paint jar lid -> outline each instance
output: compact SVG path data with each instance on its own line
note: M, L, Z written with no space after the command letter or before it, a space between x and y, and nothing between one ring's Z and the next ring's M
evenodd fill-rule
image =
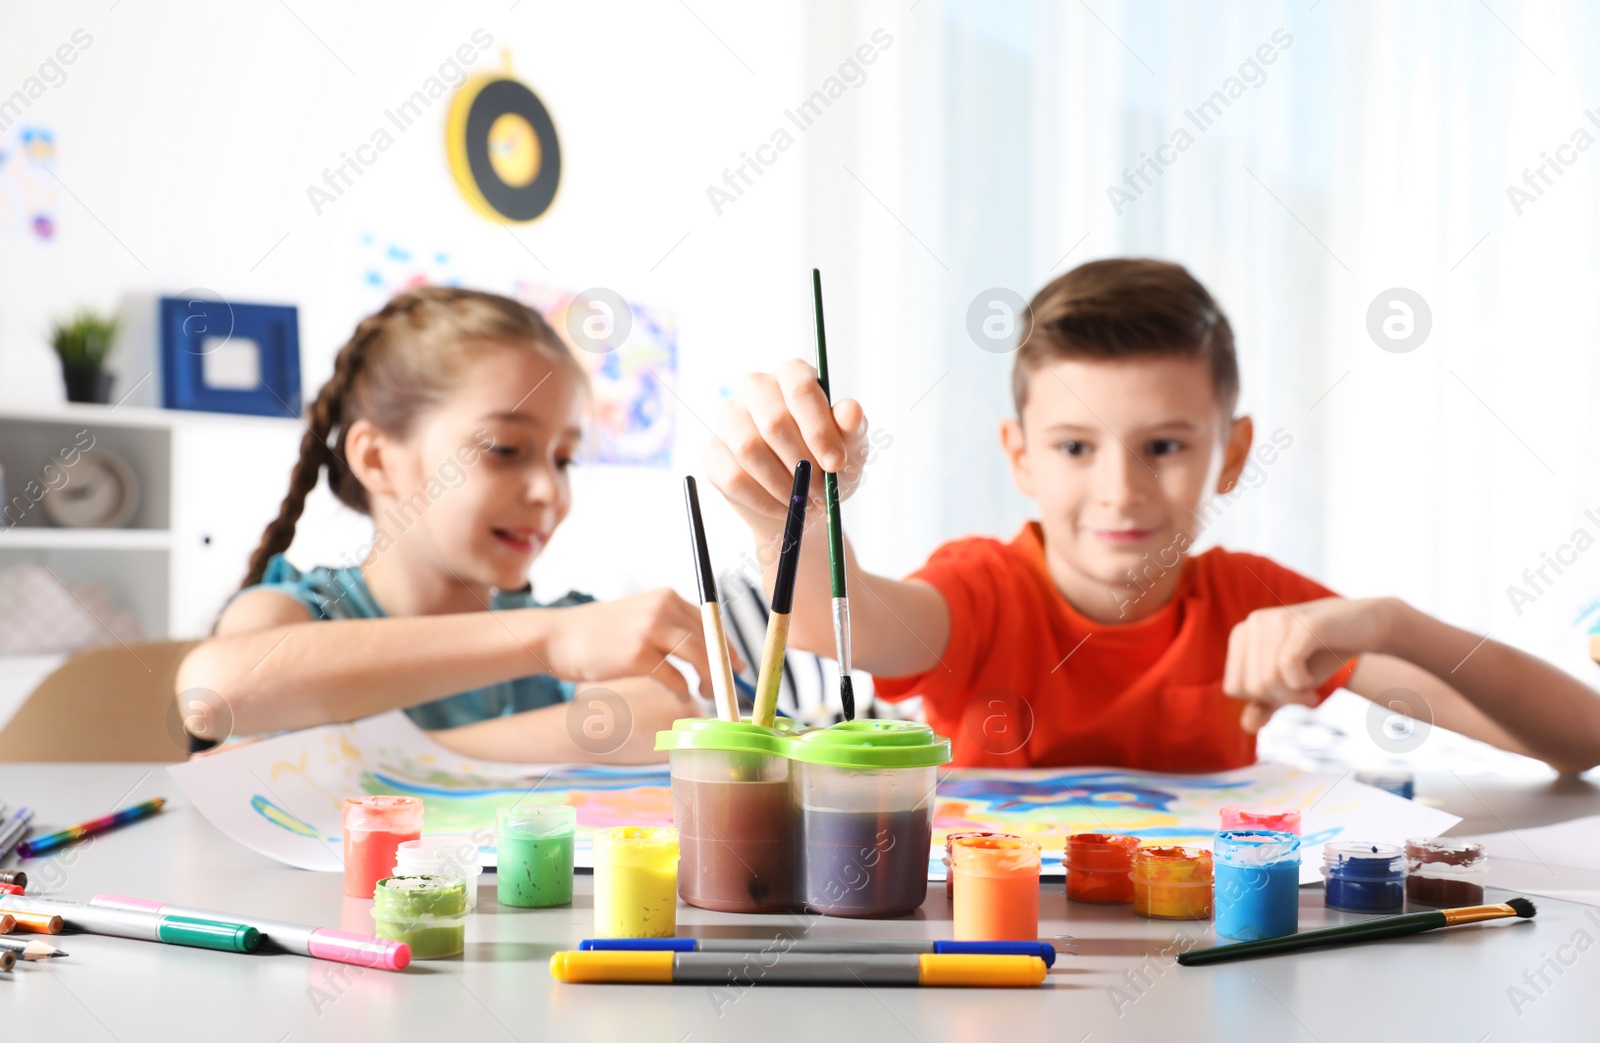
M1213 845L1215 863L1235 868L1257 868L1285 863L1300 864L1300 838L1293 833L1265 830L1223 830L1215 834Z
M1445 837L1409 838L1405 845L1405 856L1411 870L1433 873L1476 872L1486 867L1486 852L1482 844Z
M676 720L671 730L657 732L655 747L656 751L693 750L710 750L785 755L785 739L797 726L792 718L779 717L772 728L763 728L747 720L734 722L711 718L691 718Z
M1301 830L1301 812L1298 808L1279 806L1257 805L1228 805L1220 809L1221 829L1268 830L1299 834Z
M1136 883L1155 883L1165 887L1210 887L1213 880L1213 854L1204 848L1186 846L1142 846L1134 852L1131 874Z
M951 741L935 734L929 726L920 722L865 719L838 723L825 728L797 731L794 721L781 717L773 728L762 728L747 721L732 722L703 718L677 720L670 731L657 732L655 750L710 750L769 754L813 764L845 768L911 768L940 766L951 760Z
M386 877L376 883L372 913L375 919L437 927L440 922L463 917L467 911L467 892L465 880L457 875L418 874L414 875Z
M596 829L592 835L593 857L597 863L616 863L633 865L652 864L662 861L669 861L675 864L679 856L679 831L672 827L619 826Z
M516 806L501 807L497 812L497 835L503 836L542 837L565 837L575 834L577 821L575 806L560 804L528 804Z
M1139 838L1120 834L1078 833L1067 836L1063 856L1063 866L1074 873L1087 872L1110 872L1125 875L1130 871L1134 854L1140 844Z
M989 876L1010 876L1020 874L1038 875L1041 867L1041 848L1035 841L1013 836L990 835L986 836L966 836L957 838L952 845L952 869L966 875Z
M482 871L480 851L476 841L466 836L434 836L401 842L397 847L395 876L433 873L443 875L458 875L469 878L478 876Z
M1401 848L1397 845L1358 841L1339 841L1326 844L1324 848L1322 873L1326 879L1335 876L1342 880L1387 882L1403 877L1405 865Z
M788 742L787 756L795 760L829 767L874 769L935 767L948 763L952 756L950 739L935 734L931 727L920 722L867 719L858 719L795 734Z
M420 797L381 794L346 798L342 810L342 823L345 829L384 832L419 832L423 822L424 805Z

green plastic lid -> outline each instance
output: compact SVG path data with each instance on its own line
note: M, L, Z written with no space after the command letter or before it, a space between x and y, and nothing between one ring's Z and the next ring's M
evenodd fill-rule
M827 766L857 768L913 768L939 766L951 760L951 740L934 733L931 727L921 722L859 719L801 733L789 740L788 756L795 760Z
M256 928L241 924L182 916L164 916L158 926L157 935L162 942L226 951L245 953L257 951L260 935Z
M709 750L758 753L785 756L788 737L796 726L791 718L778 718L771 729L761 727L747 721L733 722L712 718L677 719L671 730L657 732L655 750Z
M735 723L708 718L678 719L670 731L657 732L656 750L710 750L767 754L820 765L850 768L914 768L944 765L951 760L951 741L934 733L928 725L912 721L860 720L838 723L826 728L798 730L794 721L780 717L775 728L765 729L745 721Z

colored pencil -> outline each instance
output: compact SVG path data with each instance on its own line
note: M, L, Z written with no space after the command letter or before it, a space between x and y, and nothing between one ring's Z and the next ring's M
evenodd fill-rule
M22 960L31 961L53 958L66 957L68 953L45 942L32 939L26 940L15 938L0 938L0 950L10 951Z
M16 924L15 919L10 913L0 913L0 935L4 935L12 933Z
M809 461L803 459L796 465L776 573L762 659L759 669L752 722L761 727L772 728L775 722L794 588L796 580L812 469Z
M53 916L56 922L73 931L241 953L254 952L260 944L260 933L256 928L240 923L146 911L106 908L51 899L0 896L0 908L17 916L20 925L23 916Z
M94 908L132 910L164 915L238 923L254 928L259 932L262 948L365 967L389 970L404 970L411 961L411 950L407 943L324 928L246 915L209 910L118 895L100 894L89 900Z
M1177 954L1177 962L1183 965L1201 965L1250 956L1285 953L1323 946L1367 941L1404 936L1455 925L1514 917L1526 919L1534 917L1537 909L1527 898L1516 897L1506 903L1464 907L1383 917L1280 937L1211 947Z
M886 986L964 986L987 987L1034 986L1043 982L1049 970L1042 959L1036 956L992 955L788 953L753 967L752 954L620 951L566 951L551 957L551 973L558 981L596 983L662 983L721 985L753 976L762 986L780 984Z
M8 972L13 969L17 961L18 957L16 953L9 949L0 949L0 972Z
M35 815L31 808L21 807L0 825L0 859L5 858L27 834L29 825Z
M691 540L705 641L712 675L711 680L718 717L725 721L737 722L741 717L711 561L705 533L695 479L687 475L684 479L684 490L689 519Z
M832 591L832 615L840 683L841 709L845 720L854 720L855 704L851 674L851 635L837 473L824 472L824 493ZM831 399L820 270L813 268L812 273L818 381L831 407Z
M1058 953L1052 943L1035 940L1001 941L877 940L800 939L788 938L681 938L660 938L587 939L580 942L579 951L635 951L784 954L791 953L830 953L842 955L893 955L944 954L1036 956L1048 966L1054 965Z
M159 797L50 834L24 841L17 849L20 856L26 858L39 855L109 829L153 815L164 807L165 799Z
M60 934L65 925L61 916L48 913L7 909L6 914L13 922L13 930L21 933Z

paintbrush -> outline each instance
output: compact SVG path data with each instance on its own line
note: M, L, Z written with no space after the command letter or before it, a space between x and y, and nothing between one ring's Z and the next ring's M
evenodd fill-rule
M739 722L740 714L723 624L695 480L692 476L685 476L684 484L704 634L711 674L711 680L718 717L724 721Z
M812 468L809 461L801 460L796 466L776 574L762 658L759 669L752 718L754 724L768 729L774 726L787 640L787 634L797 573Z
M844 721L854 720L855 704L851 674L851 638L838 484L836 472L824 472L824 493L832 589L832 617L840 682L840 699ZM814 268L812 272L818 381L831 408L831 398L820 271Z
M1526 919L1536 916L1536 906L1527 898L1515 897L1505 903L1463 907L1383 917L1280 937L1243 942L1180 953L1176 962L1188 966L1215 963L1242 957L1283 953L1329 945L1360 942L1403 936L1455 925L1514 917Z

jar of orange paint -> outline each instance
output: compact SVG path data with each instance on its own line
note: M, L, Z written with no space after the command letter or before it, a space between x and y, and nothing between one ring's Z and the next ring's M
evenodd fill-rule
M1023 838L996 835L957 837L952 844L952 880L959 879L960 885L954 901L954 939L960 941L1031 940L1038 938L1041 849L1037 843Z
M1066 874L1065 891L1068 898L1075 901L1102 904L1120 904L1133 902L1132 860L1140 842L1136 837L1112 834L1080 833L1067 837L1063 859Z
M1213 879L1213 858L1211 852L1201 848L1176 846L1140 847L1133 856L1131 877L1135 914L1151 918L1191 920L1209 919L1212 914Z

